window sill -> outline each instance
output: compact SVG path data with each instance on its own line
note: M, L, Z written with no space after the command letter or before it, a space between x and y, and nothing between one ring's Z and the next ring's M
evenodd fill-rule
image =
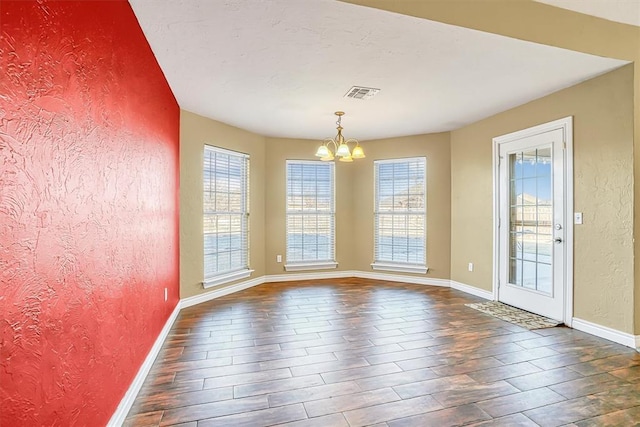
M300 263L285 264L285 271L300 271L309 270L330 269L334 269L338 267L338 263L334 261L328 261L326 262Z
M390 263L377 263L373 262L371 266L373 270L400 272L410 273L425 274L428 272L428 267L423 265L413 265Z
M234 281L249 277L254 270L248 269L242 269L244 270L235 271L207 279L204 280L202 284L205 289L209 288Z

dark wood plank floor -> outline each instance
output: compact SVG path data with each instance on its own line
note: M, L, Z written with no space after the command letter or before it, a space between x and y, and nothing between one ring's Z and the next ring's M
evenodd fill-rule
M126 421L127 426L167 425L196 426L390 426L442 426L465 425L488 426L640 426L640 355L632 349L564 327L529 331L463 306L480 299L452 289L358 279L266 284L183 310L173 328Z

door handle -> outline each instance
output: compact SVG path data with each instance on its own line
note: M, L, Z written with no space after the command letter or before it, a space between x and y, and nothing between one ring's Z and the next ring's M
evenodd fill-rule
M556 243L562 243L563 239L562 241L562 238L555 238L554 241Z

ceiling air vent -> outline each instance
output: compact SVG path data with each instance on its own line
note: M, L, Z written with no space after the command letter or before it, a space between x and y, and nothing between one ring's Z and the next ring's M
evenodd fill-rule
M369 99L376 95L380 90L380 89L366 87L354 86L349 89L349 90L344 96L344 97L364 100Z

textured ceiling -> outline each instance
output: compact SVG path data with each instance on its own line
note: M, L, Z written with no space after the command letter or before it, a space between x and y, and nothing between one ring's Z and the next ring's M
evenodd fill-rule
M539 2L574 11L581 13L598 17L617 22L640 26L640 0L534 0Z
M335 110L347 111L343 123L345 137L368 139L448 131L519 105L621 66L624 62L531 43L449 25L330 0L130 0L131 5L182 109L267 136L319 139L335 135ZM352 85L380 88L381 92L369 101L343 98Z

